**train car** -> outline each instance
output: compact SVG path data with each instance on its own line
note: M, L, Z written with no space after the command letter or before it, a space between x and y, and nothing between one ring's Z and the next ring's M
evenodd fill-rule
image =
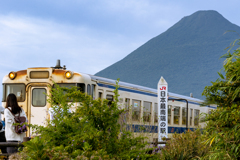
M19 104L25 111L28 117L29 123L33 124L42 125L46 125L46 118L49 118L48 111L50 105L47 101L47 96L42 93L50 94L50 86L53 86L54 82L63 87L77 86L82 88L82 91L94 98L108 99L109 101L113 101L115 80L67 70L65 66L61 67L60 62L59 60L55 67L31 68L14 72L11 72L3 78L2 85L3 89L2 106L6 106L6 99L9 93L14 93L17 97ZM157 89L150 88L123 82L119 81L119 106L125 109L127 114L126 114L125 119L128 124L133 130L137 134L141 132L141 126L146 126L149 130L144 132L152 133L152 138L148 139L151 141L157 138L157 124L158 118L157 95ZM199 119L201 113L209 113L211 110L216 108L216 106L208 106L200 107L200 103L204 101L191 97L184 96L177 94L169 93L168 100L168 132L171 133L177 132L179 133L184 132L186 128L191 129L195 128L199 126L203 127L205 123L200 123ZM72 110L78 105L77 102ZM188 107L188 115L186 115L187 111ZM188 127L186 125L188 120ZM29 135L30 131L26 134Z

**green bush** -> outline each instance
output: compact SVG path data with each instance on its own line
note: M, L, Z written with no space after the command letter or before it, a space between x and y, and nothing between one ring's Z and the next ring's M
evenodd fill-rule
M208 155L203 158L206 159L240 159L240 106L236 104L235 104L230 107L220 107L216 110L212 111L212 113L211 114L206 116L207 124L205 128L205 132L204 135L206 138L206 145L211 146L210 151L211 151Z
M206 122L207 124L205 130L206 144L211 146L209 154L202 159L240 159L240 98L240 47L239 47L232 52L234 53L230 53L231 48L228 53L222 57L226 58L223 68L223 73L225 74L219 73L220 78L213 82L211 86L206 86L203 93L206 97L206 104L214 103L218 105L218 109L212 110L212 114L206 115ZM235 47L240 45L240 39L234 41L231 47Z
M55 113L54 118L51 122L47 120L48 124L46 127L40 126L32 126L36 131L37 136L30 141L24 144L25 145L24 149L19 153L26 159L101 159L134 159L139 158L144 159L151 158L155 155L144 154L147 150L146 144L144 141L145 137L134 137L132 132L128 131L127 127L120 126L119 122L119 117L123 114L124 110L121 110L117 104L118 100L118 83L116 86L114 100L110 106L108 101L99 99L93 100L92 97L82 93L75 87L68 89L57 86L51 90L51 95L48 95L48 99L52 106ZM79 105L76 107L74 112L70 113L67 110L74 105L77 101ZM69 100L73 101L70 104ZM56 107L57 103L59 107Z
M179 134L175 133L172 137L171 139L161 151L159 155L159 158L165 160L182 160L197 159L207 154L209 149L207 145L204 144L204 137L203 137L200 129L198 129L194 131L188 131L185 133Z

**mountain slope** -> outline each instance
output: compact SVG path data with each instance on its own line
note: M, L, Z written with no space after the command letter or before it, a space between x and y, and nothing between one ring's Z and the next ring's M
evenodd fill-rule
M183 18L165 32L150 40L138 48L123 59L95 74L95 75L113 79L120 78L121 81L137 84L153 88L156 88L158 81L162 75L168 83L170 92L172 92L189 96L190 93L193 93L193 96L202 99L201 94L205 86L211 84L210 81L215 81L218 77L217 71L219 71L222 67L223 59L218 58L226 52L224 49L235 39L239 38L236 33L232 32L224 33L229 30L232 30L240 33L240 27L231 23L216 11L198 11L191 15Z

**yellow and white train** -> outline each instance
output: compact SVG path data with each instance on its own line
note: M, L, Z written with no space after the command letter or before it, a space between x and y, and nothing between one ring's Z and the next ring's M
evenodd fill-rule
M7 97L9 93L14 93L17 97L20 106L22 106L28 117L29 123L34 124L42 125L46 118L48 118L47 112L50 105L47 101L47 97L44 93L49 94L49 85L52 86L54 82L62 86L77 86L82 88L82 91L90 95L94 98L105 98L111 101L113 100L115 80L67 70L65 66L63 67L60 66L60 60L55 67L43 68L31 68L14 72L10 72L8 75L4 76L2 83L3 87L3 91L2 106L5 106ZM127 119L129 124L133 126L135 133L140 132L139 130L140 126L148 126L150 129L150 133L157 134L152 138L157 138L158 105L157 104L157 89L150 88L123 82L119 81L119 103L121 107L125 107L129 112ZM210 106L200 107L200 105L203 101L198 99L177 94L169 93L168 110L168 133L172 133L176 132L180 133L186 131L186 121L188 121L188 129L193 129L200 125L202 128L204 124L199 122L200 113L209 113L211 109L215 109L215 106ZM188 115L186 115L187 111L187 107L186 100L188 103ZM185 99L183 100L177 100L179 99ZM73 107L76 107L76 103Z

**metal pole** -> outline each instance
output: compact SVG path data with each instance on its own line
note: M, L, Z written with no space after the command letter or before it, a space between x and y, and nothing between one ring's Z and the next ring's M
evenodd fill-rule
M186 131L188 131L188 101L185 99L168 99L168 101L171 100L182 100L186 101L186 107L187 105L186 109L187 107L186 118Z

